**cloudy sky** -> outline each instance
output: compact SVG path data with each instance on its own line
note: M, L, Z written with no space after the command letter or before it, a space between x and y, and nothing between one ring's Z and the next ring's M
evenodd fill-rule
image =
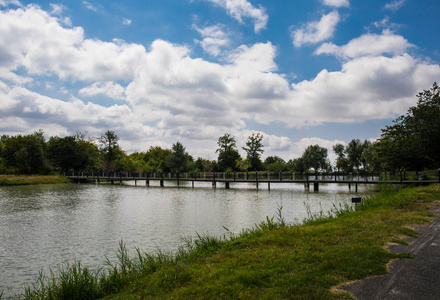
M147 150L151 146L169 147L179 140L194 157L216 159L217 138L226 133L234 134L240 149L252 131L264 134L264 156L275 155L288 159L300 156L307 145L316 144L329 148L336 143L347 144L352 138L377 139L383 128L417 102L417 92L431 88L434 81L440 81L440 5L438 0L282 0L134 0L128 1L96 0L38 1L0 0L0 134L28 134L42 128L47 137L57 135L61 137L82 131L95 138L112 129L121 137L120 144L128 153Z

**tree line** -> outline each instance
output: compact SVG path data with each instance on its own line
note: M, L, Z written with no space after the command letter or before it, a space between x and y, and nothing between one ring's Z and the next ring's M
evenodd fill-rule
M353 139L347 145L335 144L332 149L337 158L333 164L328 160L328 149L315 144L307 147L301 157L286 161L278 156L269 156L262 160L262 156L264 152L263 135L259 133L252 133L242 148L246 156L241 158L235 137L227 133L218 138L217 160L209 160L201 158L194 159L180 142L176 142L169 150L158 146L151 146L146 152L135 152L128 155L119 145L119 137L114 131L108 130L98 138L89 138L86 133L79 132L71 136L62 137L54 136L46 140L43 130L27 135L18 135L14 136L2 135L0 139L0 174L46 174L63 171L68 171L161 172L179 172L260 171L279 172L290 171L299 173L325 171L329 172L334 171L345 173L354 172L375 172L384 170L394 172L404 169L406 170L421 171L425 169L436 169L440 167L440 89L436 82L431 88L419 93L417 105L408 109L407 113L394 120L392 126L386 126L378 140L373 141Z

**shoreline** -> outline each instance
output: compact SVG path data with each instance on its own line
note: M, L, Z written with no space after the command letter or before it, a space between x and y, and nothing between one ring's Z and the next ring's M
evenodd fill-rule
M48 184L52 184L71 183L66 177L59 175L0 175L0 186L10 186L29 185Z
M58 270L69 276L74 275L81 279L68 285L48 277L40 278L43 285L29 292L39 299L53 298L63 298L75 299L74 295L81 295L85 298L130 299L150 299L163 298L192 299L196 298L227 299L271 298L284 299L294 298L305 299L317 298L324 299L353 299L350 293L340 290L335 294L335 287L345 283L387 273L387 264L394 259L407 259L412 257L407 253L392 253L384 248L388 243L407 244L405 237L415 237L419 234L409 226L429 224L434 215L427 210L440 204L440 184L424 187L409 188L398 191L385 187L380 194L366 195L356 210L349 206L334 208L331 215L324 213L311 216L300 225L285 224L281 209L277 215L238 234L230 233L222 237L200 236L194 240L184 240L185 244L174 253L144 253L136 249L135 253L126 249L122 241L118 252L119 262L111 262L109 270L97 272L78 264L71 265L67 268Z

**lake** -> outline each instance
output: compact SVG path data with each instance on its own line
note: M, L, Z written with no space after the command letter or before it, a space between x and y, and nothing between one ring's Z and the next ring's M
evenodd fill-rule
M231 189L225 189L219 185L217 189L212 189L210 183L197 183L195 188L191 188L190 183L177 187L168 181L165 187L154 186L146 187L144 182L138 182L137 187L132 183L124 185L96 184L73 184L0 187L0 291L4 291L4 298L23 291L23 287L31 285L41 269L47 274L51 266L54 270L58 265L68 262L80 261L84 265L94 268L105 265L106 256L113 262L120 240L124 242L129 250L133 252L136 246L144 252L154 252L158 250L175 251L183 242L182 238L208 234L217 236L221 236L227 232L224 227L235 233L239 233L242 229L249 228L269 217L276 217L278 209L282 206L282 215L288 223L299 223L308 216L307 211L315 213L328 211L335 205L351 203L351 197L360 194L349 193L347 185L320 185L320 192L306 192L301 184L272 183L270 191L263 183L257 191L254 184L231 184ZM360 186L360 193L365 189L370 187Z

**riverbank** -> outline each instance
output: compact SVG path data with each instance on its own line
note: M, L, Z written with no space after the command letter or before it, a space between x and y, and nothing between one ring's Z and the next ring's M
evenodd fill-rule
M227 299L259 298L276 299L353 299L349 292L335 291L334 287L343 283L362 279L370 276L386 274L388 261L398 258L410 258L410 254L398 254L387 251L386 246L392 243L407 244L403 237L418 235L410 226L428 224L433 215L428 209L439 204L440 185L433 185L428 187L410 188L396 192L388 188L378 194L365 196L355 212L351 206L335 207L331 216L322 214L311 216L301 225L286 225L280 208L278 215L240 233L227 235L223 239L203 236L188 242L173 255L161 252L154 254L145 254L139 251L132 257L122 243L118 254L119 262L114 263L108 272L95 272L78 264L61 269L61 281L56 282L42 277L32 290L27 291L28 299L63 298L76 299L83 298L92 299L106 296L110 299Z
M66 177L58 175L0 175L0 186L4 186L25 185L48 184L70 183L70 182Z

